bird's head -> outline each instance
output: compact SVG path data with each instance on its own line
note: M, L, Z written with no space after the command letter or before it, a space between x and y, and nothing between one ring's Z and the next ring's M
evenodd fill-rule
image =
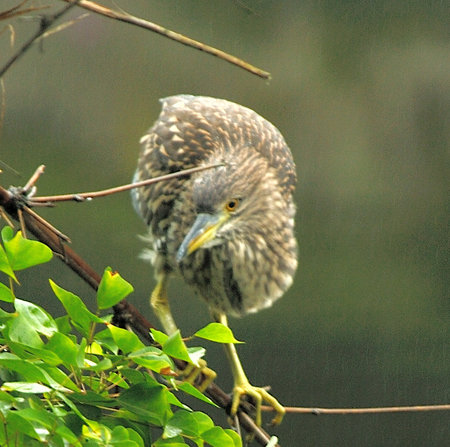
M246 159L233 161L221 167L203 171L194 178L192 183L192 198L196 214L196 218L180 246L177 253L177 261L179 262L200 248L210 248L230 240L247 242L250 235L258 233L261 225L270 218L271 210L274 204L270 204L267 198L272 196L269 192L273 178L268 171L267 163L260 158L247 157ZM285 203L281 199L279 203Z

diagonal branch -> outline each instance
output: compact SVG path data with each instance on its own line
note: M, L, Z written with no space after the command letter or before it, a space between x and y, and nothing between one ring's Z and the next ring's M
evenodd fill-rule
M230 54L170 30L152 22L119 11L115 11L99 4L88 0L80 0L78 6L98 14L117 20L144 28L164 36L179 43L207 53L220 58L264 79L270 79L270 73L254 66ZM72 0L64 0L63 1L69 2Z
M58 12L52 15L46 15L41 18L40 27L22 46L5 64L0 70L0 77L1 79L6 72L20 57L24 55L37 39L39 39L48 29L54 22L60 18L76 5L80 0L67 0L68 5L67 5Z

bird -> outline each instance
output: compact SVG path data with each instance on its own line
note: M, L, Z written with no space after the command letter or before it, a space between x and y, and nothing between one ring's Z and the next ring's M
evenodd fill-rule
M297 267L297 244L294 232L295 205L292 197L296 183L296 169L292 154L279 130L271 123L252 110L227 100L203 96L178 95L161 99L162 109L158 119L140 141L141 149L133 183L199 166L219 165L213 168L133 189L132 200L135 209L148 227L148 246L144 255L154 266L156 285L151 296L151 304L165 331L170 335L177 330L169 305L167 287L170 278L178 274L205 301L214 320L228 327L228 316L241 317L271 306L291 286ZM251 385L244 371L234 344L224 344L234 379L231 415L235 414L244 394L253 397L256 407L256 424L261 425L261 403L266 402L277 412L272 424L280 424L285 412L284 407L264 389Z

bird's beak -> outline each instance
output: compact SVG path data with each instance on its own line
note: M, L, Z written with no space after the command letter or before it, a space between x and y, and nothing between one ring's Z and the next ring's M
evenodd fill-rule
M213 240L216 237L217 231L229 217L229 214L225 212L214 214L203 213L198 215L193 225L180 246L177 253L177 261L179 262L184 258L203 246L208 242Z

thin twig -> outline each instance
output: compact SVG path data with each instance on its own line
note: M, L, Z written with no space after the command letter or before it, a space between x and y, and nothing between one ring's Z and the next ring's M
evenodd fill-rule
M165 28L159 25L131 15L110 9L97 3L87 0L80 0L78 6L101 15L117 20L135 25L157 33L184 45L189 46L217 57L235 65L243 69L264 79L270 79L270 73L256 67L240 59L225 52ZM71 0L62 0L68 2Z
M6 92L3 78L0 78L0 91L1 95L0 114L0 137L2 136L3 130L3 126L5 117L6 105Z
M446 411L450 410L450 404L444 404L442 405L427 405L405 406L383 407L359 408L318 408L296 407L285 407L286 413L309 414L319 415L324 414L342 415L349 414L374 414L387 413L410 412L439 411ZM262 411L274 411L272 407L268 406L261 406Z
M45 169L45 165L40 165L36 170L22 189L25 194L28 194L29 192L34 186L36 182L44 172Z
M24 211L31 215L37 220L44 225L52 232L58 237L66 242L71 243L71 241L69 237L64 234L51 224L40 216L27 206L23 206L23 211Z
M35 6L28 8L24 9L20 9L22 6L26 4L29 0L23 0L22 2L15 6L5 11L1 12L0 13L0 21L3 20L10 19L16 16L23 15L30 12L34 12L38 10L46 9L52 7L49 5L39 6Z
M36 40L44 34L53 24L57 20L65 14L81 0L65 0L68 4L58 12L52 15L44 16L41 18L40 27L22 46L5 64L0 70L0 77L1 79L8 69L22 56L26 53Z
M6 221L7 225L14 229L15 227L13 223L9 218L7 214L5 213L1 207L0 208L0 220L3 219Z
M45 33L36 40L40 41L42 39L46 38L53 34L60 32L65 29L88 17L89 15L90 14L86 13L79 16L72 20L65 22L58 26L45 32Z
M130 184L120 186L99 191L73 194L49 196L34 197L29 201L30 205L33 205L41 203L50 204L54 202L69 201L73 201L80 202L86 200L90 200L94 198L102 197L116 193L125 191L155 183L172 179L181 176L189 175L200 171L225 165L222 163L218 163L214 164L210 164L180 171L165 175Z
M21 173L12 168L11 166L0 160L0 167L1 167L7 170L18 177L21 177ZM0 168L0 173L3 172ZM0 84L2 81L4 80L0 80Z
M23 217L23 213L22 209L19 208L18 211L18 218L20 225L21 231L24 238L25 239L27 239L26 229Z

